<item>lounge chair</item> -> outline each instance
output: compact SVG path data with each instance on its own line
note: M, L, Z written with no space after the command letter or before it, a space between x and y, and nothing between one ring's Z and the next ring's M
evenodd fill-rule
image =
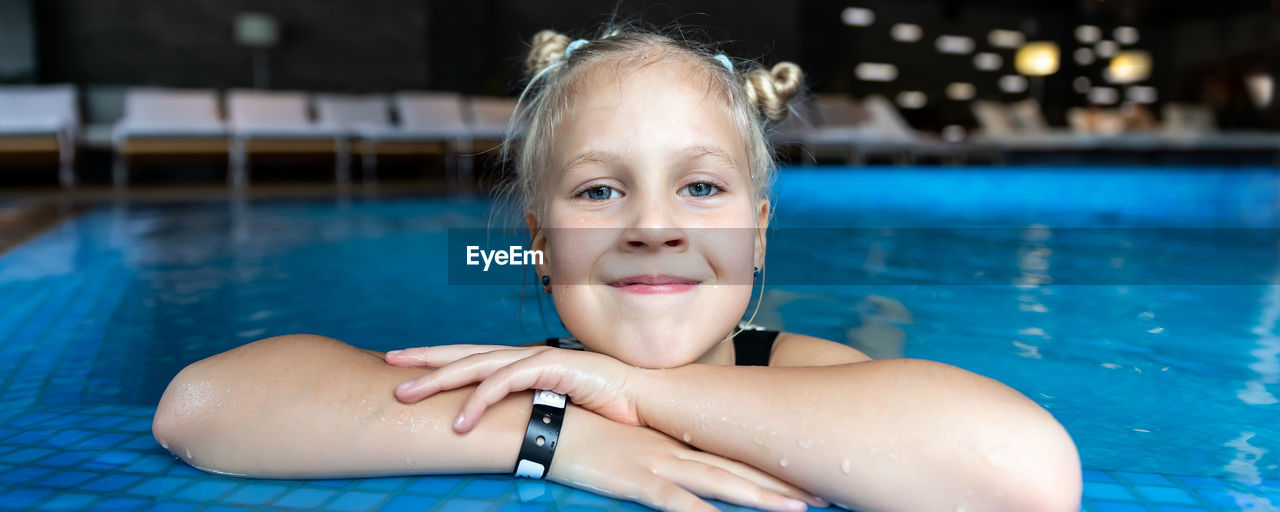
M227 102L231 135L231 169L229 180L233 186L245 186L248 182L251 156L257 154L333 154L336 180L339 184L348 183L350 174L349 150L344 130L311 122L306 95L297 91L273 91L234 89L227 92Z
M0 157L6 154L46 153L56 155L59 163L58 177L62 186L69 188L75 185L76 179L74 168L79 117L77 105L77 90L72 84L24 86L0 85Z
M312 98L319 125L339 132L348 140L347 148L354 146L355 152L365 155L364 179L368 181L374 178L376 161L371 162L371 156L363 143L365 138L362 134L384 132L392 129L389 106L386 97L382 95L322 94L315 94Z
M457 170L455 156L461 147L470 148L470 133L465 122L462 97L456 93L400 91L393 95L392 102L399 124L380 126L368 124L358 126L356 148L363 157L364 169L367 177L376 176L377 160L379 155L443 155L447 173Z
M125 91L124 116L113 126L112 137L115 154L112 182L118 187L126 186L128 180L130 160L137 156L150 155L176 156L193 155L224 156L228 154L227 126L221 118L217 91L209 89L182 89L139 87Z

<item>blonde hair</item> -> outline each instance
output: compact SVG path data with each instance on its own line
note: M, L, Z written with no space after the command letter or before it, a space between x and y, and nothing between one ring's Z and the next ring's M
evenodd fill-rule
M524 65L528 81L521 95L503 146L504 159L514 162L515 172L510 192L518 196L521 211L533 211L538 220L544 218L545 196L550 149L555 127L571 107L573 97L580 92L584 82L579 78L584 71L606 63L613 64L614 74L622 74L624 66L641 67L669 57L681 57L702 67L708 79L708 91L718 93L725 101L726 111L742 135L748 158L749 176L756 201L765 197L776 172L773 150L767 136L770 121L782 121L790 112L789 101L800 92L804 73L792 62L781 62L767 70L748 63L746 72L728 69L726 58L712 53L707 47L636 28L606 28L601 37L577 43L559 32L544 30L534 36ZM567 56L565 51L572 44L576 47Z

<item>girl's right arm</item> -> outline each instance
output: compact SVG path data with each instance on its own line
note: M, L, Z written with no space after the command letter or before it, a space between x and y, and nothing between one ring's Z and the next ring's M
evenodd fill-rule
M440 393L414 405L399 402L392 394L395 386L432 370L389 366L380 355L320 336L292 335L258 341L189 365L175 377L163 395L153 423L154 436L166 448L195 467L209 471L256 477L299 478L450 473L509 473L514 466L531 410L531 392L511 394L489 409L484 420L466 435L458 435L450 425L473 386ZM787 509L786 496L812 501L811 495L745 464L695 450L652 429L618 424L570 404L549 479L664 509L713 509L694 494L744 505L780 510Z

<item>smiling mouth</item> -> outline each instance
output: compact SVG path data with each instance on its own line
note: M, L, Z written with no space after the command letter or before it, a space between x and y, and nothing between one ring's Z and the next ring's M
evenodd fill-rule
M609 285L625 292L643 294L656 294L679 293L685 292L700 284L698 280L666 275L637 275L622 278L612 281Z

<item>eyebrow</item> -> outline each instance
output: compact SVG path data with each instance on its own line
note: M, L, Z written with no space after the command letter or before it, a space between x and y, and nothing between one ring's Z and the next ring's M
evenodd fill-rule
M730 153L717 146L709 145L693 145L671 152L675 157L683 161L688 161L709 158L717 161L731 168L737 169L738 167L735 160ZM567 173L578 167L593 164L606 165L618 159L617 153L607 151L589 150L574 155L562 168L562 173Z

